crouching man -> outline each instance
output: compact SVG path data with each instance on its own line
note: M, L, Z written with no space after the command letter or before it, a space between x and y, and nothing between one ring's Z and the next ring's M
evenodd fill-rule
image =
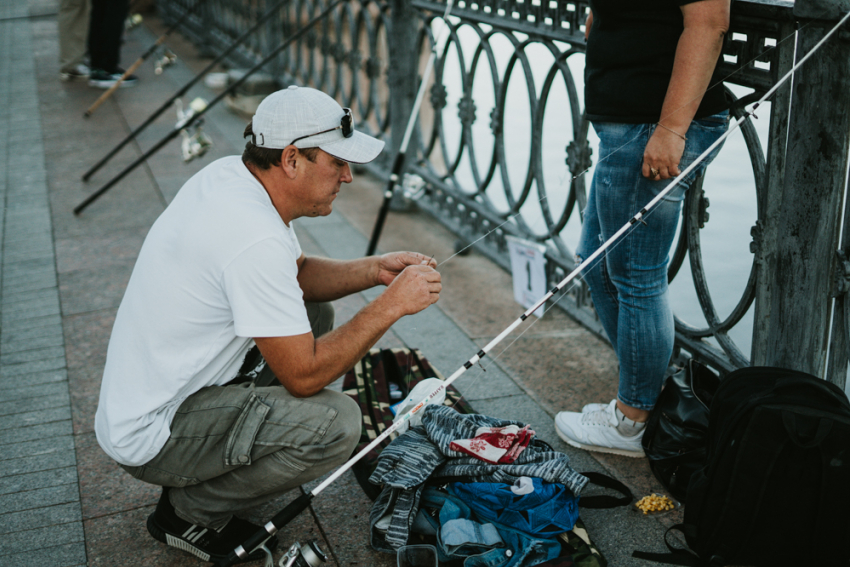
M360 412L352 399L324 388L352 367L399 318L421 311L438 300L442 285L433 260L409 251L345 262L304 256L290 222L296 218L328 215L342 184L353 181L349 163L366 163L378 157L384 143L354 130L350 111L315 89L290 87L264 99L244 134L250 138L242 155L218 159L191 178L155 223L146 238L119 309L110 340L94 429L102 449L136 478L163 487L162 497L146 525L153 538L211 561L220 560L259 528L232 513L253 507L336 468L350 456L361 432ZM333 309L327 302L379 285L388 287L347 323L333 331Z

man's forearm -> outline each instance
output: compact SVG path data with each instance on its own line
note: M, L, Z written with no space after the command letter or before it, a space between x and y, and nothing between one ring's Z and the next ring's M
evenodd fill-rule
M300 286L304 293L304 301L321 302L331 301L368 289L377 285L376 277L379 257L371 256L354 260L345 261L319 257L306 257L299 270L298 279Z
M341 376L356 364L378 340L403 314L388 303L386 296L379 296L345 324L314 340L311 334L302 341L293 342L290 336L286 342L277 342L276 338L256 340L267 361L284 387L293 395L299 397L312 396Z

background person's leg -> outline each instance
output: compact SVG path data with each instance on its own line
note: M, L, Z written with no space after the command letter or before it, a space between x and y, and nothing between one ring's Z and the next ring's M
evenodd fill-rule
M83 63L87 48L90 12L89 0L60 0L57 20L59 35L59 60L61 73L67 73L75 70L78 65Z
M116 73L119 68L121 43L129 6L128 0L91 0L91 14L88 45L89 49L91 68L100 70L110 74Z

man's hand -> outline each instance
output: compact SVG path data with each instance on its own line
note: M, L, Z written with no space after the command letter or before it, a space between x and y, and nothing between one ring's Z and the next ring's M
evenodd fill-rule
M396 252L382 255L378 258L377 271L375 278L376 285L382 285L389 286L403 270L409 266L416 266L421 265L436 269L437 263L432 257L430 258L422 254L411 252Z
M428 262L428 258L424 257L419 265L410 265L403 269L399 275L394 278L381 296L394 308L398 309L399 318L405 315L411 315L423 310L439 300L439 294L441 290L441 275Z

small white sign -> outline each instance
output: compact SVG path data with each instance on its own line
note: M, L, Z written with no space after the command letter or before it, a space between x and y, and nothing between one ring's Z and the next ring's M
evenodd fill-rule
M547 293L545 247L539 244L520 239L512 236L507 236L513 279L513 287L515 299L519 304L526 308L530 308ZM545 306L541 306L534 313L537 317L542 317Z

